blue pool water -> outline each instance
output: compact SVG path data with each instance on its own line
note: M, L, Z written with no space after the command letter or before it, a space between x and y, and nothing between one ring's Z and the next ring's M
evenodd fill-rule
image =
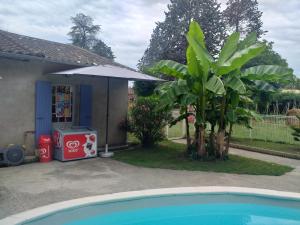
M213 194L203 195L187 195L167 196L125 200L117 202L110 202L69 209L29 221L23 224L30 225L101 225L300 225L300 202L294 200L280 199L258 196L231 194Z

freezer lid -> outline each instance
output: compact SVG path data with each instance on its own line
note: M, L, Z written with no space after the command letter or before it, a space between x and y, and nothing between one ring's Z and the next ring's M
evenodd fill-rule
M55 130L59 131L59 132L64 134L69 133L81 133L92 132L96 132L95 130L87 127L71 127L73 128L68 128L64 129L62 128L58 128Z

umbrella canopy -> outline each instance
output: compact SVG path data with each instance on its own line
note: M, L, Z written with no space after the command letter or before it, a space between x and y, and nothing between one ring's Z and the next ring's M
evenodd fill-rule
M93 66L74 69L57 72L56 73L52 73L50 74L57 75L82 75L87 76L106 77L117 78L131 80L136 81L134 80L149 81L162 81L164 80L155 77L140 73L128 68L119 66L109 65L96 65L98 66Z

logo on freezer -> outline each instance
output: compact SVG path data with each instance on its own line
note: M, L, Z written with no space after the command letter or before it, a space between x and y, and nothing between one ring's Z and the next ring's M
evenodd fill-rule
M97 149L96 136L93 134L88 134L84 136L86 137L86 143L82 146L84 146L84 150L86 157L92 157L97 155Z
M69 141L67 142L66 143L66 147L71 149L75 149L79 147L80 146L80 142L78 141Z

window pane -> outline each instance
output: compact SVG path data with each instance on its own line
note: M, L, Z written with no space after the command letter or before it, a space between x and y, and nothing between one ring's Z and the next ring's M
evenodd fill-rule
M52 91L53 95L52 100L52 111L53 115L52 118L52 122L72 122L72 114L73 110L72 109L73 105L73 101L72 96L73 96L72 91L72 87L68 85L67 86L61 85L57 86L53 86Z

